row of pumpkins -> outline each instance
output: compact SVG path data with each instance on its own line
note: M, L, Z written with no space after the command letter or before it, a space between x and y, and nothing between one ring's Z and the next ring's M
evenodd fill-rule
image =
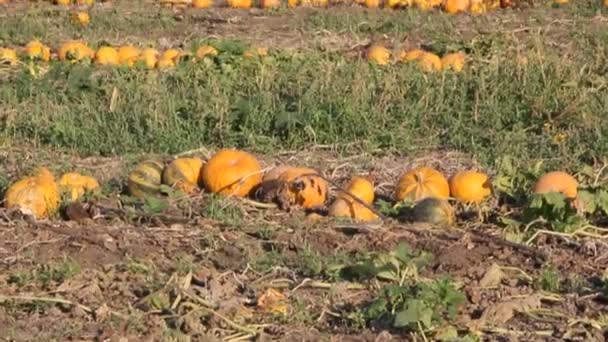
M308 209L324 207L329 198L330 182L313 168L282 165L264 170L257 158L248 152L235 149L221 149L206 162L198 158L177 158L167 164L154 160L143 161L128 174L127 187L130 195L141 198L160 195L163 183L187 194L195 194L201 190L226 196L243 197L252 196L271 184L278 184L277 193L290 206ZM395 186L394 197L395 202L407 201L417 203L414 207L414 215L417 220L439 224L452 223L453 211L448 201L449 197L464 203L480 203L492 194L490 179L485 173L470 170L458 172L448 179L441 172L429 167L422 166L406 172L399 179ZM56 212L60 205L62 195L68 201L78 201L83 195L100 189L96 179L76 173L66 173L56 182L53 175L46 168L42 168L34 175L20 180L11 185L6 192L4 201L6 208L17 208L38 218L44 218ZM329 207L329 215L337 217L347 217L360 221L371 221L379 219L373 206L375 198L375 187L372 179L367 176L354 176L345 187L345 191L339 190L335 199ZM550 172L540 178L534 188L535 193L561 192L568 198L576 198L578 184L573 177L563 172Z
M471 13L480 14L499 8L507 8L513 6L515 0L383 0L332 0L287 0L287 7L307 6L322 7L328 6L331 3L341 4L350 2L362 5L369 8L376 8L384 6L395 9L400 8L415 7L423 11L441 7L447 13L453 14L470 11ZM208 8L214 6L214 0L159 0L162 6L171 7L181 7ZM49 0L55 4L67 6L74 4L79 5L93 5L96 0ZM246 9L254 6L254 0L226 0L228 6L234 8L241 8ZM281 0L259 0L259 8L276 8L281 7ZM553 0L557 3L561 4L568 3L570 0ZM603 0L605 5L608 6L608 0ZM0 3L11 1L9 0L0 0ZM108 0L103 0L100 2L108 2Z
M182 60L187 57L193 57L196 62L219 54L217 49L209 45L203 45L197 48L193 56L189 53L178 49L172 48L165 50L161 53L157 50L152 48L140 49L134 46L128 45L117 47L103 46L94 51L84 41L73 40L63 43L57 50L57 58L62 61L76 62L88 59L99 65L105 65L116 66L121 65L131 67L137 63L141 63L151 69L155 68L162 69L173 68ZM391 64L393 55L396 61L401 63L416 62L423 71L433 71L446 70L463 71L467 54L461 52L448 53L441 57L433 53L420 49L414 49L393 53L387 48L379 44L373 44L367 50L366 57L368 61L381 65ZM51 61L51 48L38 40L32 40L24 47L19 49L11 48L0 48L0 64L18 65L20 60L20 53L26 60L43 61ZM242 56L248 58L267 55L269 49L262 47L247 49Z

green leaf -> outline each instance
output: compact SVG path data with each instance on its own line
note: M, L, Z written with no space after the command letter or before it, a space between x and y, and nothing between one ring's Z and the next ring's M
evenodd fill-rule
M168 203L164 200L160 198L152 197L145 197L144 200L143 211L148 214L156 214L161 213L168 208Z
M596 201L597 207L602 210L604 214L608 214L608 191L604 190L600 190L596 196Z
M393 254L397 259L403 263L408 263L412 258L412 254L413 254L411 249L408 245L404 243L400 243L397 247L393 253Z
M566 204L567 205L565 196L561 193L557 192L551 192L549 193L543 194L544 199L547 204L552 206L554 211L555 212L559 212L559 210L566 208Z
M585 190L582 190L578 192L578 198L583 204L584 212L589 213L593 213L596 211L597 207L596 199L597 195L594 194L589 191Z
M501 215L498 219L501 223L508 227L514 228L518 228L522 226L523 223L520 221L502 216Z
M419 322L426 328L430 328L433 312L423 301L419 300L413 300L409 301L406 309L400 312L395 316L394 325L396 327L405 327L413 323Z

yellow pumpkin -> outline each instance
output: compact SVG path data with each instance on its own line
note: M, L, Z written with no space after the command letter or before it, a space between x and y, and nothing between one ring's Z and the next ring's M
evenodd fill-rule
M227 0L228 6L232 8L235 8L248 9L252 7L252 0Z
M79 5L89 5L89 6L94 4L95 0L76 0L76 4Z
M576 198L577 196L578 183L574 177L569 174L565 172L559 171L553 171L546 174L540 177L534 187L534 193L540 194L544 193L555 192L559 192L563 194L568 198Z
M339 193L336 199L329 208L329 215L336 217L349 217L356 220L363 221L372 221L380 219L373 211L356 201L350 196L344 193ZM365 203L371 205L374 199L374 184L366 177L354 177L350 182L346 188L347 191Z
M130 195L141 198L151 195L155 195L160 193L160 187L162 179L163 165L161 162L153 160L148 160L137 165L134 170L130 172L128 176L127 185Z
M432 197L428 197L415 204L413 211L413 218L415 222L424 222L436 225L450 225L454 223L455 217L454 210L447 200Z
M442 69L442 63L440 57L434 54L429 52L425 52L419 57L418 62L419 67L424 71L430 72L434 71L438 71Z
M95 56L95 62L100 65L119 65L119 58L117 50L114 48L109 46L105 46L98 49Z
M138 59L140 61L149 69L151 69L155 68L158 60L159 53L156 49L150 48L146 48L141 51L141 53Z
M443 3L443 8L445 12L451 14L455 14L467 11L468 7L469 9L470 4L469 0L444 0Z
M59 5L65 6L69 6L71 4L71 0L54 0L54 4Z
M58 52L58 56L60 60L65 61L69 61L74 62L88 58L93 59L95 55L95 52L87 46L85 42L73 40L65 43L61 46Z
M292 8L293 7L298 7L296 6L300 5L300 0L288 0L288 7Z
M31 214L37 218L44 218L56 212L59 207L60 199L58 188L53 175L46 168L42 168L37 171L35 175L19 180L9 187L5 195L5 207L10 209L17 208Z
M245 51L244 50L243 56L244 58L248 58L261 57L268 55L268 48L262 47L257 47L255 48L251 48Z
M416 5L418 9L423 11L427 11L431 9L440 5L442 1L432 0L414 0L414 4Z
M119 64L129 66L133 66L135 63L139 58L140 53L139 49L133 46L122 46L117 50Z
M351 179L346 188L347 191L352 195L360 199L367 204L373 203L375 196L375 190L373 182L371 181L369 177L357 176ZM350 195L340 192L338 194L338 198L352 199Z
M398 58L399 61L404 63L417 60L425 53L427 53L423 50L419 49L414 49L407 51L403 51L399 53Z
M173 187L188 194L192 193L198 190L199 179L201 174L201 170L203 166L203 161L198 158L179 158L174 160L168 165L165 168L162 175L162 183Z
M428 197L447 198L449 197L450 191L449 185L447 180L441 172L429 167L419 167L402 175L399 180L396 187L394 196L396 201L400 201L407 200L415 202Z
M37 40L32 40L26 45L25 49L25 53L28 58L37 60L48 61L50 60L50 48Z
M202 168L202 179L205 186L208 191L225 195L243 197L249 195L252 190L262 182L262 173L259 161L251 154L244 151L233 149L224 149L217 152Z
M389 50L383 46L374 44L370 47L368 51L367 56L368 61L373 62L379 65L387 65L390 61L391 54Z
M212 6L213 4L213 0L192 0L192 4L191 2L192 7L197 8L208 8Z
M261 0L260 3L260 7L263 8L269 9L272 8L278 8L282 5L281 4L280 0Z
M466 55L461 52L455 52L457 53L452 53L444 55L441 59L442 70L452 70L458 72L462 71L464 68Z
M18 63L18 59L17 55L16 50L8 48L0 48L0 64L15 65Z
M173 48L171 48L166 50L165 50L160 57L160 59L171 60L175 62L173 63L176 63L178 58L180 57L182 53L181 50Z
M72 17L74 21L75 22L83 26L87 26L90 22L90 15L86 12L82 11L78 11L78 12L73 13Z
M397 8L408 7L414 5L414 0L388 0L387 2L387 6L394 9Z
M468 203L480 203L492 193L491 184L486 174L480 172L470 171L462 171L452 176L449 181L451 196L461 202Z
M560 4L565 4L569 2L569 0L555 0L555 3Z
M482 14L486 12L487 10L486 5L485 5L483 0L470 0L470 6L469 11L474 14Z
M218 51L213 47L208 45L201 45L197 50L195 54L196 59L201 60L209 56L216 56L218 55Z
M380 5L380 0L365 0L364 3L366 7L371 8L378 8Z
M86 193L95 191L99 188L99 184L96 179L90 176L85 176L78 173L73 172L64 174L60 179L58 185L61 193L67 195L68 200L72 201L76 201L82 197Z
M161 58L157 61L156 66L156 68L161 69L170 69L175 67L176 65L175 61L171 59Z

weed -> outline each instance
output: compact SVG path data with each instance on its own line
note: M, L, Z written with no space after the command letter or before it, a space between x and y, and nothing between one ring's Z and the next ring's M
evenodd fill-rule
M545 291L552 292L559 292L561 288L561 281L560 276L557 269L553 266L548 266L543 269L536 282L538 287Z
M30 282L34 282L45 289L52 284L59 284L76 275L80 272L80 267L77 262L70 258L66 257L62 262L51 264L45 264L39 265L32 270L15 272L9 275L7 282L10 284L14 284L21 287Z

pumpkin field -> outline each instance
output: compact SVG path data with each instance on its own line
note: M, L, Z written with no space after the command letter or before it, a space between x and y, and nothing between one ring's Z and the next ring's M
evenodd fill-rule
M0 338L4 341L486 341L608 341L608 0L0 0Z

